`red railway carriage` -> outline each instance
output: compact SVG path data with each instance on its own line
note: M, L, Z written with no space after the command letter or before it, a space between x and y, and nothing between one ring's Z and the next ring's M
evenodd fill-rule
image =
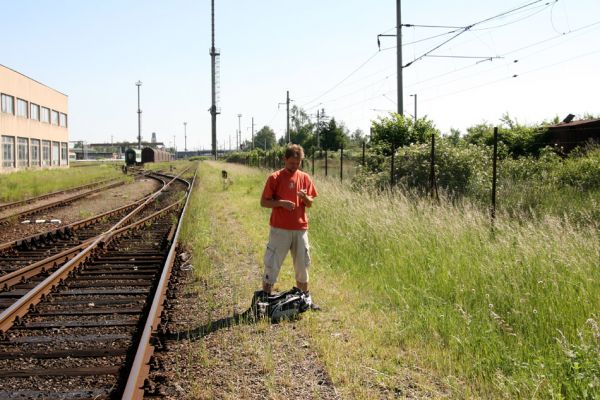
M142 163L155 162L163 162L172 161L172 154L164 150L147 147L142 149Z

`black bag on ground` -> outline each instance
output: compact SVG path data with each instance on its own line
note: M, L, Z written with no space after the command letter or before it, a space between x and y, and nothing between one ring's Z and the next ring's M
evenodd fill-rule
M253 315L257 318L270 318L272 322L278 322L284 319L292 319L309 309L309 305L306 301L306 296L302 291L295 287L291 289L277 294L269 295L262 291L256 291L253 296L251 308Z

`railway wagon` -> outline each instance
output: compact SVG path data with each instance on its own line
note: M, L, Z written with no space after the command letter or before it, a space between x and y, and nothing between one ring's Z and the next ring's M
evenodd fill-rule
M130 166L141 165L142 163L142 151L141 151L137 149L130 148L125 151L125 163L128 167Z
M142 163L153 162L161 162L172 161L172 156L169 152L159 149L152 148L148 147L142 149Z

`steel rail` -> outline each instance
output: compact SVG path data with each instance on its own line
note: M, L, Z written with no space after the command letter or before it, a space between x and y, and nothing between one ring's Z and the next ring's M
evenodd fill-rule
M0 314L0 334L4 334L16 322L25 315L26 315L31 307L38 303L72 272L98 251L99 247L108 244L120 226L130 219L152 201L154 200L185 172L190 168L188 168L172 179L162 188L151 196L139 206L105 232L98 236L81 251L70 260L33 288ZM150 216L155 217L181 203L181 201L179 201ZM132 227L136 227L147 221L149 217L131 224ZM118 234L124 233L124 229L120 229ZM189 185L189 181L182 180Z
M83 198L95 193L105 190L113 188L122 184L122 181L114 183L94 189L72 196L68 198L43 205L27 210L0 218L0 224L3 224L12 219L29 215L40 212L63 205L68 204Z
M163 270L152 301L150 310L143 330L122 397L122 399L143 399L144 395L144 383L150 371L150 361L154 351L154 347L152 343L152 338L157 332L159 326L168 288L168 283L170 279L176 255L177 242L195 183L197 169L189 186L185 204L181 212L175 233L171 242L171 246L164 265Z
M74 191L81 190L99 185L116 180L122 180L122 178L112 178L74 187L65 189L45 194L38 196L3 204L0 204L0 211L32 203L38 201L57 195L64 194Z
M149 197L149 195L136 201L112 210L78 221L72 223L52 230L36 234L15 240L3 243L0 244L0 252L15 247L20 246L26 243L30 243L48 236L60 233L65 233L69 231L74 231L80 228L87 227L104 218L112 216L135 206ZM164 185L164 181L162 181Z

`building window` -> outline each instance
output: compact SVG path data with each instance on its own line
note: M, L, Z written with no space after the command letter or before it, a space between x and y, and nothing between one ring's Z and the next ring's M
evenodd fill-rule
M29 140L26 138L17 138L17 167L24 168L29 166Z
M68 144L66 143L62 143L60 144L61 148L61 157L60 164L63 165L67 165L68 163Z
M39 121L40 117L40 109L39 105L32 103L30 103L30 119Z
M41 121L45 123L50 123L50 111L49 109L45 107L41 107Z
M58 142L52 142L52 154L51 165L54 166L58 166L59 164L59 158L60 152L59 147L60 143Z
M63 113L60 113L59 116L59 125L66 128L67 126L67 115Z
M42 142L42 166L49 166L50 164L50 148L51 146L50 141L44 140Z
M10 168L15 166L14 161L14 137L6 136L2 136L2 167L6 168Z
M14 114L14 97L9 95L3 94L1 94L1 111L5 113L12 114Z
M59 121L59 113L56 111L52 110L51 113L51 124L54 125L58 125Z
M28 116L28 102L24 100L17 98L17 103L16 114L17 116L27 118Z
M40 166L40 140L38 139L31 139L31 166L38 167Z

